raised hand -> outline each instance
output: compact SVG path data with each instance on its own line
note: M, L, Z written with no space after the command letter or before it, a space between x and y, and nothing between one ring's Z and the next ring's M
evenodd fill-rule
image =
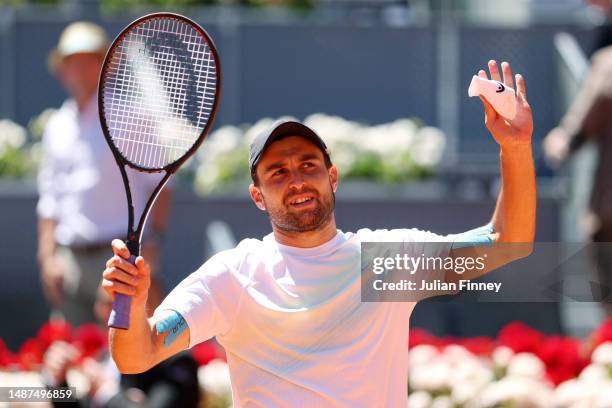
M499 115L487 100L482 96L480 96L484 106L485 116L485 124L497 143L502 147L509 147L515 145L530 145L533 131L533 120L531 108L527 100L525 80L519 73L515 77L516 82L517 104L516 116L510 121ZM504 83L508 87L514 88L514 81L511 69L510 64L506 62L502 62L501 66L503 75L503 81L496 60L489 60L488 65L490 79L485 70L479 70L478 75L485 79L489 79Z

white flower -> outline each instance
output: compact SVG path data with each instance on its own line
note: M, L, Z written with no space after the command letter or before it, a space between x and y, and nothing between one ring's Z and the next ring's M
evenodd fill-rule
M436 391L445 390L450 388L449 381L451 370L449 364L437 358L436 360L426 365L419 366L417 369L409 373L409 378L410 388L415 390Z
M40 373L31 371L13 372L6 372L0 371L0 382L1 386L6 387L40 387L44 385L43 379Z
M512 357L508 365L507 372L509 376L523 377L536 379L540 379L544 378L545 372L545 365L538 357L531 353L518 353Z
M223 360L215 359L198 369L198 378L200 385L206 392L220 397L224 396L231 395L231 386L229 368L227 364Z
M496 407L502 405L508 405L517 407L542 408L549 407L552 394L552 390L547 385L540 381L531 378L523 377L505 377L502 380L489 384L475 400L472 406L480 408L491 407Z
M324 141L331 152L335 155L337 151L344 148L348 145L353 145L358 142L356 138L361 126L355 122L349 121L337 116L331 116L319 113L308 116L303 123L315 131Z
M226 153L238 148L243 141L244 135L240 128L233 126L224 126L211 133L204 142L203 149L199 149L199 156L203 156L202 159L206 160L208 157L213 157L218 154Z
M508 347L504 346L500 346L495 348L492 354L492 359L495 366L504 368L508 366L514 355L514 351Z
M437 397L432 401L431 408L453 408L454 404L452 400L449 396L439 396Z
M451 397L454 402L459 405L464 406L469 402L473 400L480 394L484 387L483 385L474 383L469 381L465 381L461 382L454 382L451 393Z
M568 407L572 405L585 398L585 389L582 387L577 379L570 379L558 385L554 392L553 403L554 406L563 407Z
M576 407L580 406L592 408L597 407L608 407L611 405L598 405L598 401L604 403L611 395L606 391L612 389L612 381L608 380L595 380L571 379L559 385L555 391L552 402L554 406L563 408L568 407Z
M431 396L428 392L424 391L418 391L411 393L408 397L408 408L430 408L432 400Z
M608 408L612 407L612 382L608 381L608 385L601 389L600 393L596 397L594 403L595 408Z
M612 342L606 342L599 345L594 351L592 355L592 361L597 364L604 365L612 366Z
M22 147L25 143L27 138L27 134L25 128L8 119L3 119L5 120L0 120L0 157L4 154L7 148L11 148L18 149Z
M194 181L194 188L196 192L203 195L208 193L213 190L217 186L218 182L219 176L218 168L213 163L211 164L203 163L197 168Z
M453 389L458 387L462 384L469 383L477 387L483 387L493 381L495 377L493 371L482 361L476 358L467 358L463 361L458 361L456 362L452 371L450 381Z
M456 344L452 344L445 347L442 353L442 357L450 363L453 364L458 365L474 357L472 353L464 347Z
M607 379L609 375L607 367L601 365L592 363L583 369L579 376L579 379L587 381Z
M446 138L444 134L440 129L433 127L423 127L418 132L411 149L412 157L416 163L422 166L431 168L439 164L442 158L446 144Z
M412 347L409 351L409 369L411 370L425 364L427 364L433 360L439 353L438 349L431 345L422 344Z

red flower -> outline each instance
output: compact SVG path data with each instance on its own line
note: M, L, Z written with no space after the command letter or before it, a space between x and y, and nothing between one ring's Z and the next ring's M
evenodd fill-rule
M81 352L81 358L92 357L96 358L98 354L105 352L107 345L107 332L97 325L92 323L88 324L85 324L76 329L73 344Z
M39 330L37 334L37 338L40 342L45 351L54 341L61 341L70 342L72 339L72 329L69 323L63 320L55 319L57 320L51 320L45 323Z
M29 371L36 370L42 364L44 352L45 351L42 342L35 338L32 338L25 341L22 345L17 354L17 359L20 366L24 370Z
M192 347L192 354L194 358L197 362L199 366L207 365L211 360L216 359L221 359L226 360L225 354L222 350L216 343L214 340L209 340Z
M535 354L542 360L546 367L547 376L552 383L557 385L566 380L576 377L580 372L588 363L580 354L580 342L573 338L557 336L553 336L546 339Z
M544 334L520 322L512 322L505 326L500 332L498 336L499 343L512 349L515 353L526 352L536 353L545 338Z
M427 331L423 329L418 328L414 328L409 330L409 340L408 347L411 348L421 344L438 346L440 340L435 336L431 334Z
M457 343L464 347L472 353L479 356L490 356L494 349L496 344L494 340L488 337L483 336L479 337L460 339Z
M2 339L0 337L0 368L7 368L12 365L17 363L17 358L6 346L6 345Z
M593 339L593 349L597 348L601 344L610 341L612 342L612 318L609 318L601 324L599 328L595 332L592 337Z

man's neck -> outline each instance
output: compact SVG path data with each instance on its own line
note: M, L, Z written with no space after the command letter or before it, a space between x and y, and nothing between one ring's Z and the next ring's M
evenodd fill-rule
M78 109L81 113L87 110L87 109L92 102L93 98L94 98L95 92L89 92L87 93L82 95L76 96L74 98L77 104Z
M328 242L336 236L337 232L334 215L332 213L329 221L320 228L311 231L301 232L297 232L282 230L273 225L273 231L276 242L277 242L283 245L301 248L310 248L319 246Z

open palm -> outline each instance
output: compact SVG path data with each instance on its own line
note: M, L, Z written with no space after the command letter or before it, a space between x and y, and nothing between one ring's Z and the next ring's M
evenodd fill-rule
M488 101L481 95L481 99L483 102L485 113L485 124L497 143L501 146L508 146L520 144L530 144L533 130L533 120L531 108L527 100L525 81L521 75L517 73L516 78L517 103L516 116L511 120L506 119L498 114ZM490 79L503 83L510 88L514 88L514 82L510 64L506 62L502 62L503 81L496 61L490 60L488 64L490 75ZM479 70L478 75L485 79L489 79L485 70Z

